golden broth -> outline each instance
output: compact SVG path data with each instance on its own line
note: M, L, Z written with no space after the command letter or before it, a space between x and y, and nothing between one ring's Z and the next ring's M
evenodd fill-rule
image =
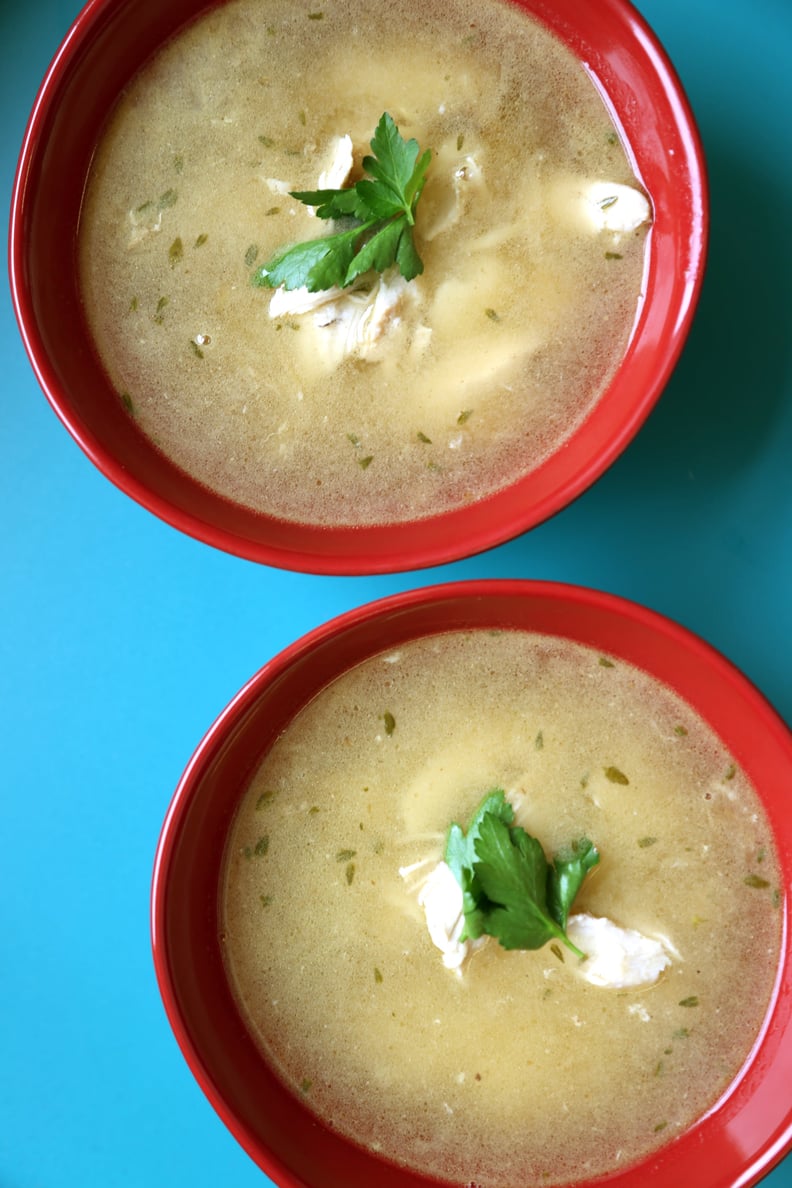
M559 195L592 179L635 185L629 161L604 104L582 66L559 41L508 3L459 0L438 3L234 0L203 17L166 47L136 78L114 112L92 168L80 233L81 279L87 317L106 371L141 427L172 459L207 485L252 508L304 523L373 523L406 520L464 505L513 482L557 449L592 408L622 357L639 307L646 228L619 237L572 228ZM269 318L270 292L251 286L252 271L283 244L328 232L287 190L315 188L338 136L351 134L359 160L383 111L434 156L418 212L416 239L426 268L370 357L355 353L331 362L311 317Z
M572 643L527 633L478 631L430 637L368 661L337 680L304 709L274 744L244 797L227 844L221 906L227 967L244 1016L273 1068L330 1126L396 1161L459 1184L501 1188L583 1179L627 1165L680 1133L715 1102L747 1058L766 1011L777 965L780 937L778 869L770 831L755 793L714 734L674 693L634 668ZM655 986L625 990L596 988L577 977L569 952L562 963L549 946L535 952L506 952L492 939L471 957L461 978L444 967L417 902L416 876L399 874L416 863L439 861L450 822L466 822L486 792L502 786L516 806L516 820L539 839L548 855L586 833L603 856L574 907L669 941L678 954ZM614 767L628 782L614 782Z

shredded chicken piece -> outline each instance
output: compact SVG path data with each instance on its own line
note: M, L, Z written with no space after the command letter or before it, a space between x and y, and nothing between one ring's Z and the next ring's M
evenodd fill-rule
M270 317L298 316L313 313L314 326L329 333L318 337L317 344L339 358L355 353L363 357L369 355L389 326L396 321L407 292L407 282L393 269L380 276L369 286L364 284L346 289L334 288L314 293L303 287L289 291L280 288L276 290L270 302Z
M424 223L422 233L423 238L429 241L453 227L463 216L474 193L482 188L484 183L482 169L476 156L470 153L460 160L457 154L452 162L447 159L449 154L441 150L436 160L432 187L428 187L422 199L423 208L422 213Z

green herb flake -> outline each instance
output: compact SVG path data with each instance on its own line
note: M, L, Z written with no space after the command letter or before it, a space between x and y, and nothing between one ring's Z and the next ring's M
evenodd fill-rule
M162 210L170 208L174 206L178 198L177 191L174 189L170 188L161 195L158 201L158 208Z
M194 244L194 248L199 248L207 242L208 238L208 233L202 233L197 236Z
M585 773L581 778L580 782L580 786L583 790L588 786L590 778L590 773Z
M302 109L297 113L299 122L301 126L305 127L307 122L306 112Z
M264 908L268 907L272 904L273 899L272 895L268 894L261 894L259 897L261 903Z
M612 251L606 251L604 254L604 258L607 260L619 260L623 259L623 254Z
M694 995L685 998L679 1001L678 1005L685 1008L693 1008L699 1006L699 997Z
M136 312L139 307L139 302L137 296L133 296L130 301L129 312Z
M469 420L473 413L473 410L468 409L462 411L458 414L456 423L459 425L464 425Z
M318 21L324 19L324 13L320 11L320 12L308 13L308 19L314 21Z
M312 1086L312 1081L308 1078L303 1078L300 1084L300 1089L303 1094L307 1094L310 1090Z
M177 174L182 174L184 167L184 160L183 155L177 153L174 157L173 165L174 163L174 168Z
M659 1133L667 1127L668 1123L665 1121L657 1124L654 1128L654 1133Z
M162 324L164 320L164 311L169 303L169 298L165 296L161 296L158 300L153 320L157 324Z
M674 727L674 732L677 736L682 737L687 736L688 732L686 728L682 725L678 725Z
M373 153L364 157L362 163L365 176L346 189L291 192L291 196L308 206L314 207L320 219L343 220L343 229L325 237L303 241L281 249L252 275L252 283L260 287L293 289L305 286L312 293L338 286L344 289L369 270L384 272L395 263L404 279L411 280L424 270L413 239L416 207L424 186L431 155L428 151L421 154L415 139L404 140L391 116L386 111L380 119L370 144ZM300 123L306 124L305 112L299 112Z
M538 751L544 749L544 743L543 732L540 730L537 734L534 741L534 749Z
M255 856L260 857L266 855L269 849L270 840L269 835L266 834L261 836L255 844L253 852Z
M273 206L268 209L265 213L265 217L271 217L279 214L282 208L278 206Z
M651 836L645 836L637 840L639 848L648 848L656 844L658 840L657 837Z
M259 135L258 140L264 147L269 148L274 147L275 143L274 139L268 136L264 135Z
M351 886L355 876L355 864L350 862L347 866L345 872L345 876L347 885Z
M607 668L611 668L615 667L614 662L604 656L600 656L598 660L598 664L602 667Z
M550 950L557 958L561 963L564 963L564 956L562 951L560 947L557 943L553 942L550 946Z
M191 350L196 358L203 360L205 356L199 345L195 341L194 339L189 339L189 345Z
M257 799L255 807L255 811L261 811L265 806L273 801L277 795L277 792L273 790L266 790L261 793Z
M374 980L376 984L382 984L383 980L383 976L381 972L378 967L374 967Z
M497 323L501 321L501 318L497 311L492 308L487 307L484 312L486 317L490 320Z
M618 144L618 137L616 133L610 130L606 135L605 139L608 144L613 145Z
M394 716L390 711L386 711L383 716L385 731L388 736L391 736L394 732L396 724Z
M128 391L124 390L120 394L121 401L125 408L131 415L135 416L135 407L131 396Z
M139 205L136 209L136 214L142 214L153 208L154 205L152 201L148 200Z
M418 431L417 436L418 441L425 444L432 444L431 438L421 431Z
M690 1032L687 1027L682 1027L673 1032L673 1039L684 1039L689 1038Z
M247 268L252 267L258 255L258 245L252 244L245 250L244 261Z
M373 455L368 455L357 460L361 469L366 470L373 460Z
M314 815L319 814L320 810L319 806L313 805L308 811L310 815Z
M616 784L625 786L629 785L629 779L621 770L614 766L609 766L603 769L605 775L609 782Z
M757 889L766 889L770 885L769 881L756 874L752 873L743 879L743 882L746 886Z
M184 252L183 243L181 237L177 237L172 243L169 249L168 255L170 266L173 267L183 260Z
M615 205L618 200L618 195L612 195L600 200L598 204L601 210L606 210Z
M765 860L766 854L766 848L763 846L758 849L757 853L756 858L757 863L761 863Z
M353 849L343 849L338 851L335 857L335 861L338 863L342 863L349 862L352 858L356 856L357 851Z
M661 1076L664 1071L664 1063L661 1059L655 1067L654 1074L657 1077Z
M353 433L347 433L347 438L353 446L358 447L360 444L360 438Z
M736 774L736 766L733 764L731 764L726 773L724 777L726 781L730 781L734 779Z

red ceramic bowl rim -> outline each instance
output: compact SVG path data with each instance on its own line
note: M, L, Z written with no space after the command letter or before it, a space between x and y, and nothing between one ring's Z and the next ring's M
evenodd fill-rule
M559 583L524 580L484 579L424 587L383 598L335 617L291 644L261 668L221 713L197 747L175 791L157 846L151 892L151 929L154 966L166 1014L187 1063L216 1112L251 1158L283 1188L305 1188L305 1181L262 1145L258 1137L234 1115L195 1041L191 1025L181 1011L166 941L166 903L170 870L184 820L210 761L229 744L234 727L280 675L330 641L365 630L365 644L357 643L344 668L395 644L392 635L372 633L370 628L395 623L399 643L410 638L411 617L428 607L439 607L449 630L466 629L468 608L487 603L487 614L475 611L475 625L496 625L514 617L508 606L541 604L559 628L548 632L590 643L618 659L622 631L630 637L623 659L630 661L638 639L645 639L658 667L666 665L665 652L684 660L697 694L728 707L723 713L737 716L758 746L743 754L732 751L747 773L766 747L772 754L775 787L768 801L765 787L758 785L775 834L783 880L781 955L770 1006L753 1049L733 1083L707 1113L679 1137L631 1168L581 1183L614 1188L669 1188L695 1183L696 1188L746 1188L757 1183L792 1147L792 967L792 939L789 928L789 889L792 884L792 820L787 803L792 785L792 733L763 695L726 657L681 625L641 605L604 592ZM584 621L592 615L605 640L590 636ZM562 624L571 616L578 624L567 633ZM428 1186L436 1181L419 1176L413 1183ZM769 1121L767 1104L773 1104L775 1117ZM415 634L427 633L425 621ZM306 701L318 690L312 686Z
M445 563L491 548L541 523L582 494L623 452L651 411L676 364L690 326L702 282L708 234L708 194L704 158L694 119L679 79L656 36L628 0L597 0L598 19L621 31L641 56L641 70L653 71L652 92L661 102L677 146L673 169L685 198L677 202L684 232L667 232L675 242L673 267L655 306L668 298L668 307L649 328L647 312L653 302L644 303L626 359L633 355L637 340L651 354L653 371L620 395L618 407L598 420L600 405L538 471L470 506L407 523L329 528L292 524L239 508L182 474L179 501L172 497L173 485L155 491L115 455L62 390L37 326L36 305L27 268L27 218L32 207L29 180L46 150L46 125L68 82L73 65L109 12L121 7L118 0L90 0L72 24L41 85L27 125L13 187L9 236L9 270L13 305L26 350L39 383L57 416L89 459L114 484L154 514L186 534L229 553L282 568L322 574L352 574L402 571ZM575 31L568 18L569 0L518 0L572 43ZM603 438L575 452L593 424L592 436ZM538 475L545 475L536 491L532 489Z

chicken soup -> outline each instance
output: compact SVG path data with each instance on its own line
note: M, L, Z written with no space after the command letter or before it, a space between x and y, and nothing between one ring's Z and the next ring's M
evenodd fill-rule
M719 1099L748 1057L769 1003L778 962L781 924L779 873L771 832L755 791L711 729L674 692L628 664L571 642L524 632L481 631L427 637L366 661L333 682L299 713L273 745L245 794L227 842L221 900L225 959L241 1012L269 1064L326 1124L388 1158L454 1184L506 1188L580 1181L627 1166L684 1131ZM568 875L576 857L587 856L564 927L521 947L505 947L498 930L467 940L459 924L482 910L523 927L550 913L552 871ZM475 831L479 888L456 884L451 837ZM512 823L494 848L482 822L482 807L497 804Z
M209 11L167 45L135 79L112 114L91 169L78 241L86 318L105 368L127 409L158 447L204 484L247 507L300 523L353 525L405 521L464 506L518 480L559 448L595 405L624 354L639 308L651 206L632 170L628 152L591 77L563 43L521 9L499 0L443 0L428 7L416 2L232 0ZM253 282L283 247L343 232L350 220L320 218L293 193L352 188L365 176L373 135L384 115L430 158L414 213L414 242L423 270L409 280L385 258L344 286L262 289Z

